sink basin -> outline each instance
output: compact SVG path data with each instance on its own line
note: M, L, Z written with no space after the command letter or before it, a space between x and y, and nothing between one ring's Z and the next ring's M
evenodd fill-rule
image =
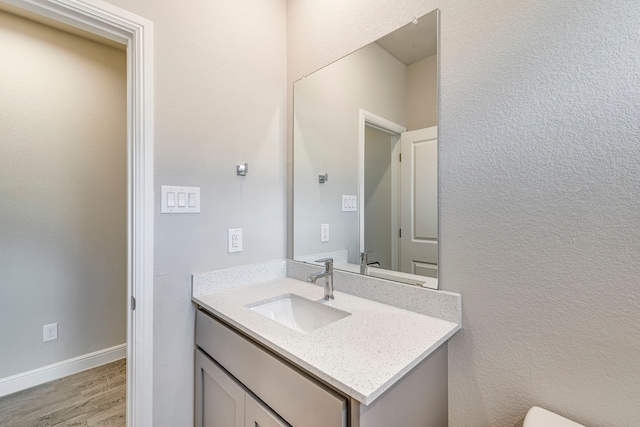
M294 294L285 294L266 301L262 301L246 305L249 309L264 316L301 333L307 333L332 323L350 315L351 313L336 309L318 302L307 299Z

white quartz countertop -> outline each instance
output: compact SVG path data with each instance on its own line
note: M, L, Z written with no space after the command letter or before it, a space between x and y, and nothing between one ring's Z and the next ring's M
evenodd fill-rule
M460 329L459 324L443 320L340 292L334 291L335 300L323 303L352 314L309 333L300 333L249 309L247 305L287 294L293 294L313 300L323 300L323 287L284 277L255 284L195 295L193 301L220 318L272 350L365 405L371 403Z

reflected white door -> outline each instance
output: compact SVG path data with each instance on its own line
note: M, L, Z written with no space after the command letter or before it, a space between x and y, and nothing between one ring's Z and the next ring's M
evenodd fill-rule
M401 150L402 154L401 169L401 227L400 250L400 271L431 277L437 277L438 243L437 178L437 126L421 129L403 133L401 137Z

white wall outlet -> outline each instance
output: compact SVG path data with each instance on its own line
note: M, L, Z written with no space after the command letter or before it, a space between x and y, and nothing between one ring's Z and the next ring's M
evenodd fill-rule
M241 252L242 250L242 229L228 229L228 253Z
M342 195L342 211L357 211L357 196L353 195Z
M56 340L58 337L58 326L57 322L52 324L44 325L43 328L43 342L51 341L52 340Z
M161 213L200 213L200 187L161 186Z
M328 242L329 240L329 224L321 224L321 242Z

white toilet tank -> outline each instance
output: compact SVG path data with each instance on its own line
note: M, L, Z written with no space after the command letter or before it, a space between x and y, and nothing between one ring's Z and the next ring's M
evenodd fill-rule
M533 406L528 412L523 424L523 427L586 427L582 425L556 414L541 408Z

